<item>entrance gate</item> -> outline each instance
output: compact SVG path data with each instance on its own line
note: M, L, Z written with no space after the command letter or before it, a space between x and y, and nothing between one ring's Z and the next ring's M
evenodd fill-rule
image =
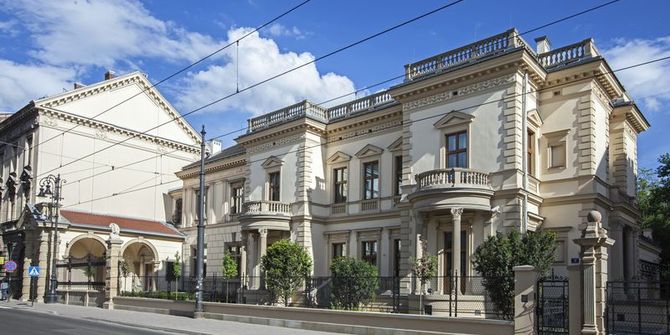
M538 334L542 335L569 334L568 305L568 293L569 288L567 278L553 276L546 278L542 278L537 282L538 304L536 309L537 315L537 328Z
M646 281L608 281L607 287L606 334L670 334L670 282Z

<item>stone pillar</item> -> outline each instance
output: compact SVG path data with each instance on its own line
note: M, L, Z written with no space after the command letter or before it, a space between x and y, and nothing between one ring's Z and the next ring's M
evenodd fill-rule
M253 232L248 232L248 238L247 247L249 248L248 253L248 272L250 277L249 280L249 289L256 289L258 288L256 280L258 279L256 271L257 267L256 260L256 250L257 252L256 244L256 240Z
M260 237L259 242L259 250L257 262L258 262L260 271L259 270L260 277L261 275L260 282L260 288L265 289L265 281L263 277L264 273L262 270L261 266L262 262L262 257L266 255L267 249L267 233L268 235L267 229L259 229L259 233Z
M115 238L111 238L107 240L106 262L105 269L106 276L105 295L105 301L103 304L103 308L109 309L113 309L113 299L119 294L119 279L120 275L119 270L119 265L122 259L121 258L120 251L123 241L117 237Z
M453 226L452 247L452 261L453 275L458 276L462 275L461 262L461 217L463 212L463 208L452 208L451 210ZM454 290L458 295L459 289L458 291L454 285Z
M618 222L614 222L609 224L610 229L609 232L611 237L615 242L611 252L613 260L611 263L610 270L611 268L610 278L614 280L624 280L624 264L626 261L624 258L624 248L623 225Z
M242 245L240 248L240 272L241 284L243 287L246 283L247 273L247 255L246 246Z
M513 267L515 279L514 282L514 334L522 334L527 335L536 334L535 320L536 316L535 310L536 308L536 285L538 278L538 273L533 266L527 265Z
M49 263L50 259L47 257L50 255L49 248L49 233L43 229L39 234L39 250L37 251L38 255L38 264L37 264L40 268L40 276L34 280L37 280L37 285L35 301L43 301L44 296L47 292L47 283L49 279L47 276L47 272L46 269L50 266Z
M581 292L582 302L582 311L581 334L605 334L604 323L606 298L606 294L605 290L607 281L607 248L613 245L614 241L607 236L607 232L602 226L601 221L602 217L600 213L594 210L587 215L588 222L579 226L582 231L581 237L573 241L581 247L581 280L582 288Z
M21 300L28 301L30 296L30 289L31 279L29 275L29 266L33 265L33 262L37 263L38 261L37 249L39 245L34 245L38 243L35 230L25 231L24 244L23 275L22 283ZM45 269L45 276L49 277L53 270L49 263ZM18 276L14 272L11 276ZM47 249L48 255L52 253ZM51 242L47 244L51 247ZM47 284L46 290L48 290L48 286ZM12 296L15 292L11 292Z
M568 314L569 326L569 334L578 334L581 332L582 318L582 298L581 265L567 265L568 275L568 294L569 292L568 302L569 316Z

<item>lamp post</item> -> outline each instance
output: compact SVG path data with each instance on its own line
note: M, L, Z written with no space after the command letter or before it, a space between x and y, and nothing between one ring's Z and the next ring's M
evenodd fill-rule
M60 178L60 174L55 176L50 174L40 180L39 185L41 186L37 197L50 197L50 203L48 203L49 213L49 219L53 226L54 236L52 258L52 264L50 274L49 290L45 297L45 303L57 303L57 276L56 269L58 246L58 230L59 210L61 195L60 197L62 185L66 181Z
M205 174L204 169L206 154L205 133L205 127L203 124L201 134L201 153L199 179L199 185L198 208L197 243L196 266L196 283L195 298L196 298L194 314L194 318L199 319L204 318L203 299L203 284L204 276L203 272L204 268L204 236L205 232L204 221L204 197L205 188L204 184L205 180Z

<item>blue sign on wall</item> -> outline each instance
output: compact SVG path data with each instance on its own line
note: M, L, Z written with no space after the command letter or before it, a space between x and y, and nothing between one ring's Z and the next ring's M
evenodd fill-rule
M39 277L40 270L39 266L29 266L29 276L32 277Z

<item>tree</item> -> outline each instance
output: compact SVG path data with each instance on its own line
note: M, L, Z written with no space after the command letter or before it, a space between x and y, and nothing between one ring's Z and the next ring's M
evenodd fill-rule
M281 240L272 244L267 250L266 255L262 257L261 267L265 274L265 285L275 299L280 297L283 301L285 306L288 306L290 298L305 281L310 272L312 264L312 260L303 247L288 240Z
M423 298L425 284L429 281L436 275L437 271L437 257L429 254L427 250L427 240L421 240L422 253L422 257L415 259L411 259L412 267L412 271L415 277L419 280L420 284L420 288L419 303L421 314L423 314Z
M545 231L529 232L523 237L518 231L513 231L506 235L499 234L490 237L476 249L473 261L474 269L482 275L484 285L491 300L503 317L509 319L513 318L514 310L513 298L514 294L514 276L513 267L520 265L531 265L535 267L541 276L547 275L554 260L553 254L556 247L555 240L555 233Z
M238 276L237 261L227 251L223 256L222 265L222 276L226 283L226 303L228 302L229 288L229 280Z
M172 265L171 269L168 269L170 272L171 277L174 278L175 284L175 292L179 291L178 290L178 283L179 279L181 276L181 266L180 257L178 252L176 252L175 255L175 260L173 264Z
M652 170L646 169L641 169L638 178L637 198L642 217L642 228L651 228L654 240L662 247L661 260L663 264L670 264L670 158L670 154L667 153L660 156L658 160L660 164L656 169L655 174Z
M332 286L331 297L333 307L348 310L358 309L361 305L366 305L374 296L378 287L378 270L375 266L363 260L347 257L339 257L334 259L330 267L332 278Z

